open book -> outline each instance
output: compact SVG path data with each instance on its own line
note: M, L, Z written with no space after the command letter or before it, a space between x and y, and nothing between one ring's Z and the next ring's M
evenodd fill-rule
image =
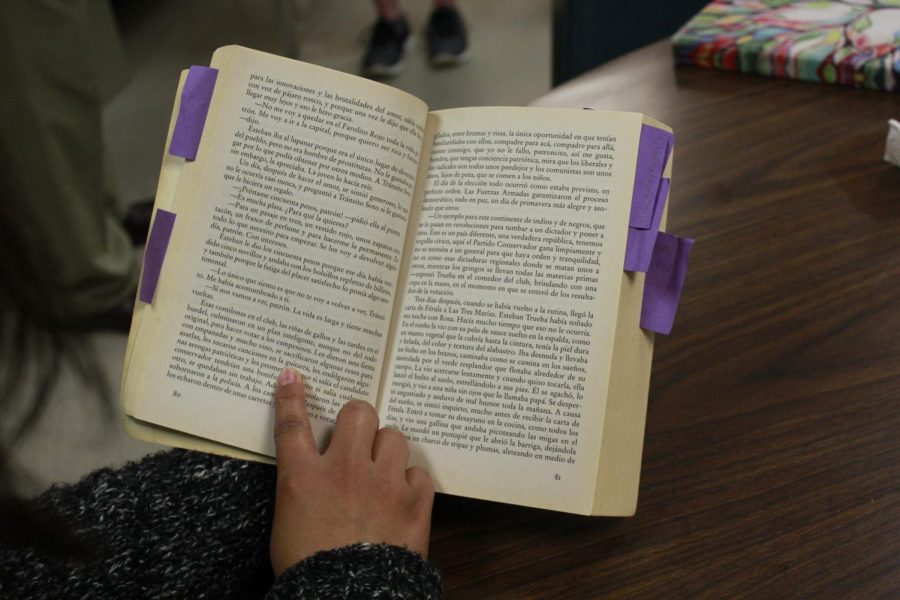
M294 366L304 374L314 432L323 441L339 408L350 398L375 404L383 426L398 427L410 441L412 462L428 469L439 492L582 514L629 515L636 506L653 337L639 327L644 274L623 271L641 131L648 125L670 136L668 128L640 114L540 108L473 108L430 112L421 100L379 83L231 45L215 52L211 65L218 71L195 161L165 154L156 201L155 228L163 213L176 215L151 303L138 303L130 334L122 387L123 418L131 435L160 443L259 460L273 458L273 385L282 366ZM670 177L671 153L666 154L664 177Z

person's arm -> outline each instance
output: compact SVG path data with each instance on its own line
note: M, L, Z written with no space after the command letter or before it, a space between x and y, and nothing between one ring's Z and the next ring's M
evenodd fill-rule
M310 470L300 460L285 466L278 496L282 510L276 518L274 531L284 534L283 543L269 555L276 490L276 471L272 466L192 452L179 450L157 453L118 469L100 469L73 485L54 486L35 501L37 510L96 549L93 555L62 556L14 544L0 536L0 597L157 597L164 594L175 597L259 597L269 590L271 598L340 596L339 590L389 590L387 597L441 597L440 576L422 556L426 550L432 496L427 495L427 515L419 510L415 539L398 538L392 533L373 535L378 529L356 530L325 525L342 515L353 516L352 523L362 524L371 512L352 512L341 497L332 502L320 495L306 498L318 508L304 512L296 503L306 501L292 492L304 489L304 481L323 494L347 492L347 488L320 486L335 477ZM279 448L290 449L296 436L279 435ZM274 556L278 556L281 577L272 585ZM341 439L354 440L358 430L342 428ZM290 418L279 421L285 433L293 428ZM340 420L345 423L355 410L351 407ZM319 458L330 461L335 455L326 453ZM385 497L375 492L368 499ZM388 512L382 518L394 519Z
M430 476L421 468L407 468L409 452L405 438L398 430L378 428L378 418L372 406L361 402L350 402L338 413L334 432L326 450L320 455L309 423L303 382L296 372L287 369L280 375L276 395L275 435L278 472L275 513L271 543L272 568L278 577L270 598L289 597L301 589L303 597L347 597L438 598L442 595L441 580L435 569L424 559L427 555L434 490Z
M355 544L340 548L319 552L289 568L277 578L265 600L357 598L369 598L434 600L442 598L442 587L440 575L432 565L421 555L405 548L381 544Z
M243 597L264 594L272 581L267 548L274 503L275 469L271 466L176 449L155 454L117 469L100 469L75 484L54 486L36 499L35 508L59 527L75 534L92 552L81 552L71 557L52 553L53 539L47 541L51 551L10 544L7 539L0 539L0 597L200 597Z

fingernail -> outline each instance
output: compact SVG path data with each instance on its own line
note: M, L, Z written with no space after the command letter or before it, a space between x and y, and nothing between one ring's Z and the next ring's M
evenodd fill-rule
M290 368L284 368L279 375L277 380L279 386L289 385L298 382L297 372Z

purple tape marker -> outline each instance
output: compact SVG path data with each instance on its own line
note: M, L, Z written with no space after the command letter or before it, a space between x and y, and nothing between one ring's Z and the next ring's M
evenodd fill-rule
M169 149L170 154L195 161L209 107L217 76L218 70L212 68L200 66L191 66L182 90L179 110Z
M649 229L642 229L629 227L626 248L624 270L635 272L647 272L649 267L668 195L670 184L670 179L664 178L660 182L654 204L652 218Z
M645 280L640 326L645 329L666 335L671 332L678 307L687 271L689 255L694 241L688 238L683 238L659 231L654 247L652 261Z
M140 291L139 297L140 301L148 304L152 303L176 216L174 213L161 209L157 209L151 230L148 238L144 255Z
M644 229L650 228L653 215L654 203L669 154L674 143L674 136L670 132L643 124L641 131L636 167L629 226Z

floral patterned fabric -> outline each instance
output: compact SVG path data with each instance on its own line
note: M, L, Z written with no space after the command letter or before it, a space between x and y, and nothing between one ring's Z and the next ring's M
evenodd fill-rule
M900 92L900 0L797 1L793 0L715 0L688 22L673 38L676 59L678 63L787 78L846 85L876 90Z

